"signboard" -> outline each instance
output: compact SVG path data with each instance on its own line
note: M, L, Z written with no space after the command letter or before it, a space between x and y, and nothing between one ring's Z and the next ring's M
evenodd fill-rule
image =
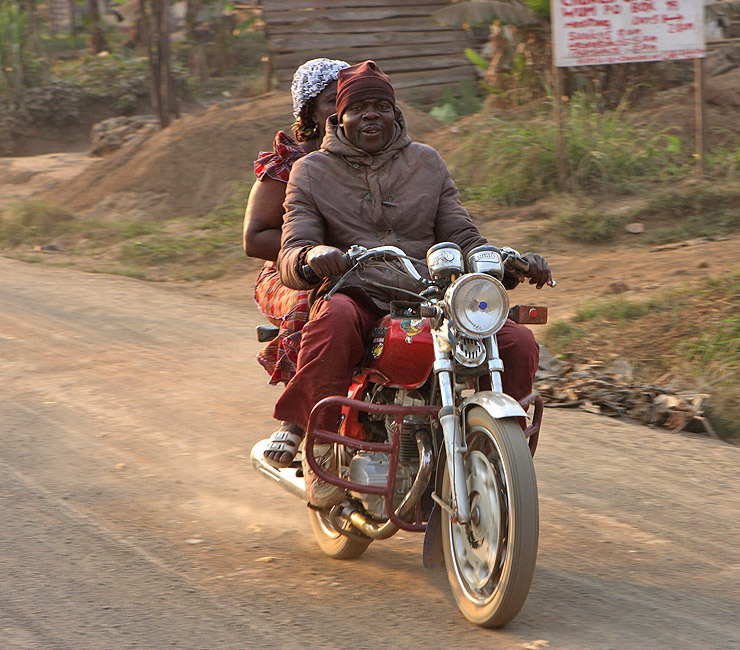
M700 0L551 0L555 66L562 67L698 58L706 56L706 45L704 33L704 2Z

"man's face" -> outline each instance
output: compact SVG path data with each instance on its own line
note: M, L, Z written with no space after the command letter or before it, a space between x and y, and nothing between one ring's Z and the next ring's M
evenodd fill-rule
M393 104L385 99L374 99L370 98L351 104L344 112L341 119L341 125L348 140L357 147L371 154L379 152L389 143L394 133L395 110Z

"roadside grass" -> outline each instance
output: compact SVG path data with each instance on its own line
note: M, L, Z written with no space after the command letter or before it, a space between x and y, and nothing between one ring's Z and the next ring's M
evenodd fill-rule
M609 360L619 356L631 363L640 379L653 382L672 383L685 388L694 388L710 394L712 406L709 418L718 434L740 444L740 336L740 270L726 276L712 279L700 285L688 285L644 301L634 301L621 298L590 304L584 307L568 322L555 323L544 331L543 340L553 354L576 360Z
M600 211L593 204L589 203L581 207L569 207L551 219L549 224L544 227L549 234L558 234L568 240L592 244L598 244L610 242L616 239L623 230L623 226L626 222L623 216L617 216Z
M632 215L634 219L651 223L656 226L653 232L646 233L648 242L657 244L691 238L726 234L740 231L740 186L735 183L707 183L694 187L668 190L650 199L645 206Z
M672 180L683 177L691 167L691 159L682 153L672 137L660 130L636 127L623 118L624 105L614 111L598 112L594 98L582 93L573 97L565 108L563 121L564 157L564 178L560 179L558 165L558 129L550 110L541 110L536 114L503 119L493 118L482 122L474 132L464 136L462 144L449 159L456 167L465 198L488 200L500 205L526 205L558 191L627 194L636 192L646 180Z
M55 244L67 255L66 259L43 259L45 263L74 265L90 272L102 272L149 280L168 280L191 281L220 277L236 264L245 259L241 244L243 214L251 184L245 183L235 187L231 197L211 212L199 217L183 217L166 221L94 221L44 201L33 200L18 203L0 212L0 246L15 257L28 261L39 256L31 252L35 248Z
M60 207L44 201L36 200L32 200L12 205L0 214L0 245L14 248L30 241L39 242L46 244L49 240L76 229L79 225L75 214Z
M617 210L618 197L600 197L601 204L589 195L571 195L559 202L558 212L532 235L533 239L541 241L545 237L562 237L568 240L588 244L617 244L634 235L625 235L625 226L629 223L641 223L645 229L641 238L644 244L656 245L704 237L720 236L740 232L740 186L738 182L705 180L654 188L652 192L646 187L628 199L632 207Z

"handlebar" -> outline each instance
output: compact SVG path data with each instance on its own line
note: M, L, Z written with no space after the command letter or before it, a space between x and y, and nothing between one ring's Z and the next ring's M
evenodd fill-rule
M501 247L501 252L504 257L504 264L507 269L520 272L525 273L529 270L529 262L525 259L515 250L509 247Z
M301 265L300 273L305 280L310 283L318 283L321 279L313 270L308 264Z
M353 245L343 256L350 269L354 267L361 268L373 261L394 261L400 263L411 278L424 287L429 286L430 282L419 273L406 255L400 248L393 246L382 246L370 249L361 246ZM307 282L314 283L321 280L307 263L301 267L301 273Z
M354 244L343 256L350 269L362 269L366 265L375 261L391 261L399 263L407 274L422 288L427 288L434 284L419 274L410 259L400 248L393 246L382 246L370 249ZM500 248L503 257L505 267L511 271L525 273L529 270L529 262L515 250L509 247ZM301 273L308 283L316 283L321 280L307 263L301 267ZM555 286L554 280L551 286Z

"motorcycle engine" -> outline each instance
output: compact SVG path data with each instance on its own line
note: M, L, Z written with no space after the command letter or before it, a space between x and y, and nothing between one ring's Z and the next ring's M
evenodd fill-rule
M387 483L390 460L390 455L386 453L373 453L360 451L352 457L349 469L349 480L360 484L367 485L385 487ZM411 486L416 472L415 468L405 463L399 463L396 478L394 500L394 509L398 507ZM352 496L359 500L363 505L367 513L377 519L387 519L384 495L364 494L352 491Z
M401 435L399 461L396 476L394 500L394 511L398 507L412 485L419 468L419 456L415 436L419 428L429 429L429 419L424 417L408 416L404 417ZM360 484L386 487L390 461L390 454L359 451L353 456L349 466L349 480ZM367 513L377 519L387 519L384 496L353 492L352 495L362 503ZM396 390L386 402L406 406L427 404L425 398L417 391ZM383 421L386 439L390 441L393 437L394 421L392 417L386 416Z

